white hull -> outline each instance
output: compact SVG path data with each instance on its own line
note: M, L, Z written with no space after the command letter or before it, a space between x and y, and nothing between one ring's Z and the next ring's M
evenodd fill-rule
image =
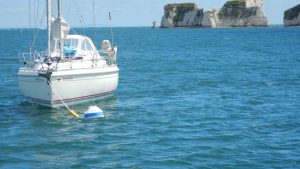
M117 89L118 83L118 74L119 70L117 66L111 66L113 67L95 68L74 70L70 70L53 72L50 79L50 82L55 90L57 91L58 95L55 92L47 82L47 79L38 75L38 71L34 71L29 69L20 69L19 74L19 86L21 91L28 100L34 103L37 103L46 106L55 108L63 105L59 97L60 96L68 105L82 103L94 99L98 99L110 95Z

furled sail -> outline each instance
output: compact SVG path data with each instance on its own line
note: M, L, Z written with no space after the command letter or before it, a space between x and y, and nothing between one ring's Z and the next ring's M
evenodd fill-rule
M51 28L51 32L53 39L66 39L67 36L70 30L70 28L67 22L61 17L57 18L55 18L52 22Z

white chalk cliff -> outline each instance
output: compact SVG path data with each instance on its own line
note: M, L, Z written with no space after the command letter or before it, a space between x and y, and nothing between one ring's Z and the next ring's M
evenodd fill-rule
M265 16L263 8L263 0L231 0L226 2L222 8L205 11L197 8L196 4L187 3L177 4L169 4L165 6L164 11L164 15L161 21L161 27L237 27L260 26L268 26L268 18Z
M300 26L300 4L292 8L285 11L284 16L284 26Z
M167 28L172 27L193 27L200 26L202 21L203 15L203 9L199 9L196 4L192 3L183 3L181 4L169 4L164 7L164 15L162 18L161 23L161 27Z

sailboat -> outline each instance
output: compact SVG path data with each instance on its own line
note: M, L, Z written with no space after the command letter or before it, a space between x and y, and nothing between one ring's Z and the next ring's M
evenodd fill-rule
M97 49L90 38L86 36L69 34L70 28L68 24L62 16L61 7L61 0L57 0L58 12L56 19L51 17L51 0L47 0L47 48L44 52L32 52L19 54L19 60L21 64L18 74L19 86L20 90L29 101L35 103L53 108L63 106L63 101L69 105L76 104L105 97L113 94L117 90L119 75L119 69L116 62L117 52L117 47L113 47L109 40L103 40L101 50ZM59 96L55 94L59 92Z

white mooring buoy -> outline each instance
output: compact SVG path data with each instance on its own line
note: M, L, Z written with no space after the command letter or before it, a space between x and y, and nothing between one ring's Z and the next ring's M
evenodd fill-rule
M102 109L97 106L90 106L86 112L84 112L84 116L85 120L87 118L102 118L104 117L104 113L103 113Z

